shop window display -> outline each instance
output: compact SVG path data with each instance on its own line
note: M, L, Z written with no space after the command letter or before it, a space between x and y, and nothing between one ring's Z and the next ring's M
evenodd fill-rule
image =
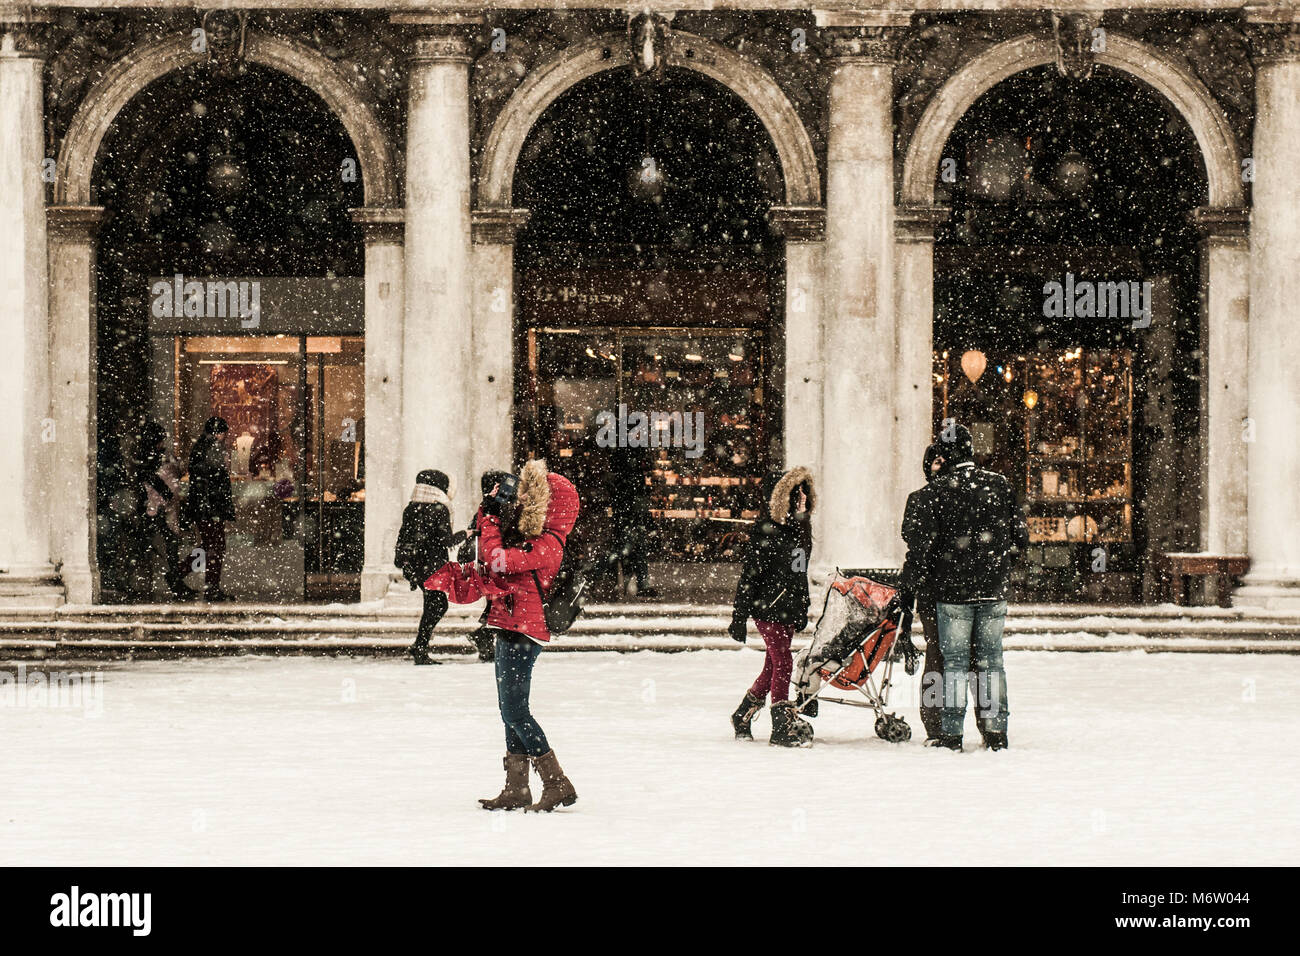
M536 441L561 471L573 477L592 513L613 520L615 508L644 507L650 519L651 559L668 561L713 561L734 559L740 540L737 533L758 515L757 488L765 466L767 437L763 381L765 340L761 332L751 329L541 329L530 331L531 374L535 390ZM586 522L588 552L595 554L612 547L601 535L613 522ZM628 487L636 489L636 502L629 502ZM624 470L635 472L630 485Z
M155 363L169 362L176 387L170 398L178 455L183 461L208 416L220 416L228 422L232 438L229 455L236 519L229 527L225 587L233 596L249 599L333 599L349 597L361 571L364 518L364 339L350 336L277 335L273 336L178 336L156 339Z
M1133 483L1133 358L1131 350L1073 346L1018 352L1006 350L946 349L934 353L936 434L946 419L956 419L971 428L978 465L1001 473L1019 487L1030 535L1030 552L1019 582L1030 590L1052 589L1053 578L1069 579L1080 565L1102 572L1130 563L1134 544Z

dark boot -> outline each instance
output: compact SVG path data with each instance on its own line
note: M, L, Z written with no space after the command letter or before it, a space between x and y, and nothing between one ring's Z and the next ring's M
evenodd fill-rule
M538 802L526 808L531 812L550 812L559 806L570 806L577 801L576 791L560 766L552 749L544 755L533 758L533 766L543 781L544 787L543 792Z
M811 724L797 715L793 702L789 701L774 702L771 709L772 729L769 744L790 747L812 746L813 729Z
M735 712L730 716L736 740L753 740L751 727L752 720L764 706L764 699L753 696L751 692L747 692Z
M962 735L942 735L927 739L924 746L945 749L962 752Z
M436 665L440 663L432 657L431 653L427 644L423 644L418 641L407 650L413 659L414 664L419 665Z
M1007 749L1008 745L1007 733L989 732L983 735L984 745L985 749L996 751Z
M482 807L488 810L511 810L529 807L532 801L529 785L529 759L526 754L507 754L503 760L506 777L505 785L501 793L495 798L479 800Z

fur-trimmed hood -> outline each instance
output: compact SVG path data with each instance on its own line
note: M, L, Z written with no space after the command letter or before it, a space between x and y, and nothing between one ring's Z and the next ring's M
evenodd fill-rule
M521 472L517 496L520 512L517 527L524 538L534 538L546 531L557 532L564 541L576 523L579 510L579 501L577 493L571 482L562 476L548 471L545 460L530 460Z
M521 472L517 493L519 509L518 530L526 538L535 538L543 532L551 495L551 491L546 463L542 460L536 459L527 462Z
M810 514L814 509L816 500L815 487L811 470L802 466L796 466L783 474L772 489L768 499L768 511L772 521L784 525L789 515L791 493L801 484L807 484L807 509Z

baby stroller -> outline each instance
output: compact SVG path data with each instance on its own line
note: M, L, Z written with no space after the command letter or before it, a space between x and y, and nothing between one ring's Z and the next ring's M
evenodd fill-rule
M824 606L810 645L796 657L794 669L799 713L815 718L820 701L873 709L876 715L875 733L884 740L897 744L911 738L911 727L899 716L885 711L891 686L893 664L899 648L895 643L899 627L910 628L910 611L901 611L891 603L897 589L863 576L845 577L838 570L828 589ZM861 693L866 702L835 696L824 696L828 687ZM873 675L883 662L878 683ZM904 641L911 654L910 642Z

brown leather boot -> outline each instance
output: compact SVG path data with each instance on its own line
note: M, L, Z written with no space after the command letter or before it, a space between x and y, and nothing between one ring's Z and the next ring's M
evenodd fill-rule
M478 800L482 807L489 810L510 810L529 807L532 801L529 785L529 758L524 754L507 754L503 760L506 777L506 783L501 793L495 798Z
M553 750L541 756L533 758L533 765L544 783L544 790L538 802L526 808L531 812L545 811L550 813L558 806L570 806L577 801L576 791L558 763Z

